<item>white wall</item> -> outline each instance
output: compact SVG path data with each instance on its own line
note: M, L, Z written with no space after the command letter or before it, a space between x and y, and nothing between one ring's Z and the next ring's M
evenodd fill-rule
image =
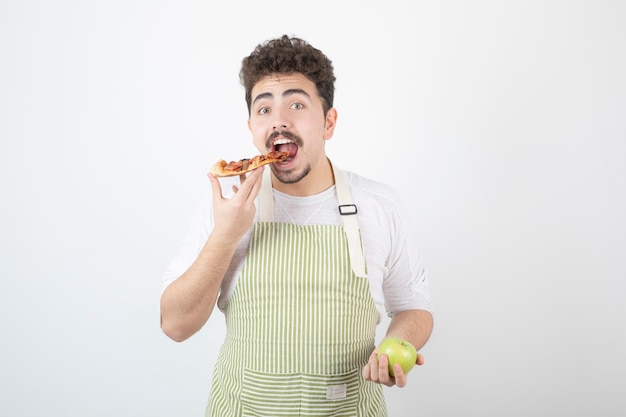
M176 250L197 203L210 186L204 174L217 158L235 158L253 151L245 124L247 115L238 76L240 60L260 41L286 33L299 35L325 51L334 62L338 78L336 96L340 124L327 152L343 167L395 185L411 202L437 308L435 333L425 349L427 364L413 372L407 388L386 390L392 416L551 416L614 416L626 414L625 386L625 244L626 62L626 7L619 1L528 1L350 2L265 2L147 1L24 1L0 2L0 359L0 414L8 416L202 416L214 361L223 334L222 317L216 314L194 338L177 345L160 332L157 313L161 273ZM389 155L389 163L376 163L380 154Z

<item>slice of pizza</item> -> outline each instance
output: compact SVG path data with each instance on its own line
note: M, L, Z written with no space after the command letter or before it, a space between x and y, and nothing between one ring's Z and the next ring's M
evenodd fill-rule
M259 155L249 159L243 159L236 161L227 162L224 160L219 160L212 166L211 171L212 174L217 177L225 177L241 175L251 171L261 166L272 163L279 162L286 160L290 152L271 151L267 154Z

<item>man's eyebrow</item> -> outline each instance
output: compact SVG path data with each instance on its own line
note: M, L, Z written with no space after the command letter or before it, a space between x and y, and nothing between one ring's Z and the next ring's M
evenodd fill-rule
M310 97L310 96L307 92L302 89L290 89L283 92L283 97L290 96L288 95L301 94L308 96L306 97Z
M288 96L298 94L302 94L308 97L310 97L310 96L305 90L295 88L297 89L291 89L285 90L282 94L283 98ZM260 100L268 98L269 99L273 98L273 94L269 92L265 92L267 93L262 93L258 95L254 98L253 103L255 103Z
M268 92L266 93L262 93L258 95L254 98L253 103L255 103L260 100L263 99L268 98L272 98L273 96L273 94Z

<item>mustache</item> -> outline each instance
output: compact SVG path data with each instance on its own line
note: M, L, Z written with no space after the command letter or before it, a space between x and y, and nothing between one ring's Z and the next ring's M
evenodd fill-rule
M302 142L301 138L294 134L288 131L275 131L267 138L266 143L266 148L270 148L274 139L280 136L292 140L296 145L301 146Z

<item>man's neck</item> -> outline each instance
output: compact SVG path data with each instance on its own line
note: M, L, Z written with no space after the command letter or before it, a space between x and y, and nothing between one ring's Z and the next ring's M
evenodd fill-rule
M294 196L306 196L318 194L333 186L335 182L331 164L328 158L324 157L324 159L314 166L309 173L309 174L299 181L295 183L287 184L280 182L272 173L272 187L277 190L283 193Z

